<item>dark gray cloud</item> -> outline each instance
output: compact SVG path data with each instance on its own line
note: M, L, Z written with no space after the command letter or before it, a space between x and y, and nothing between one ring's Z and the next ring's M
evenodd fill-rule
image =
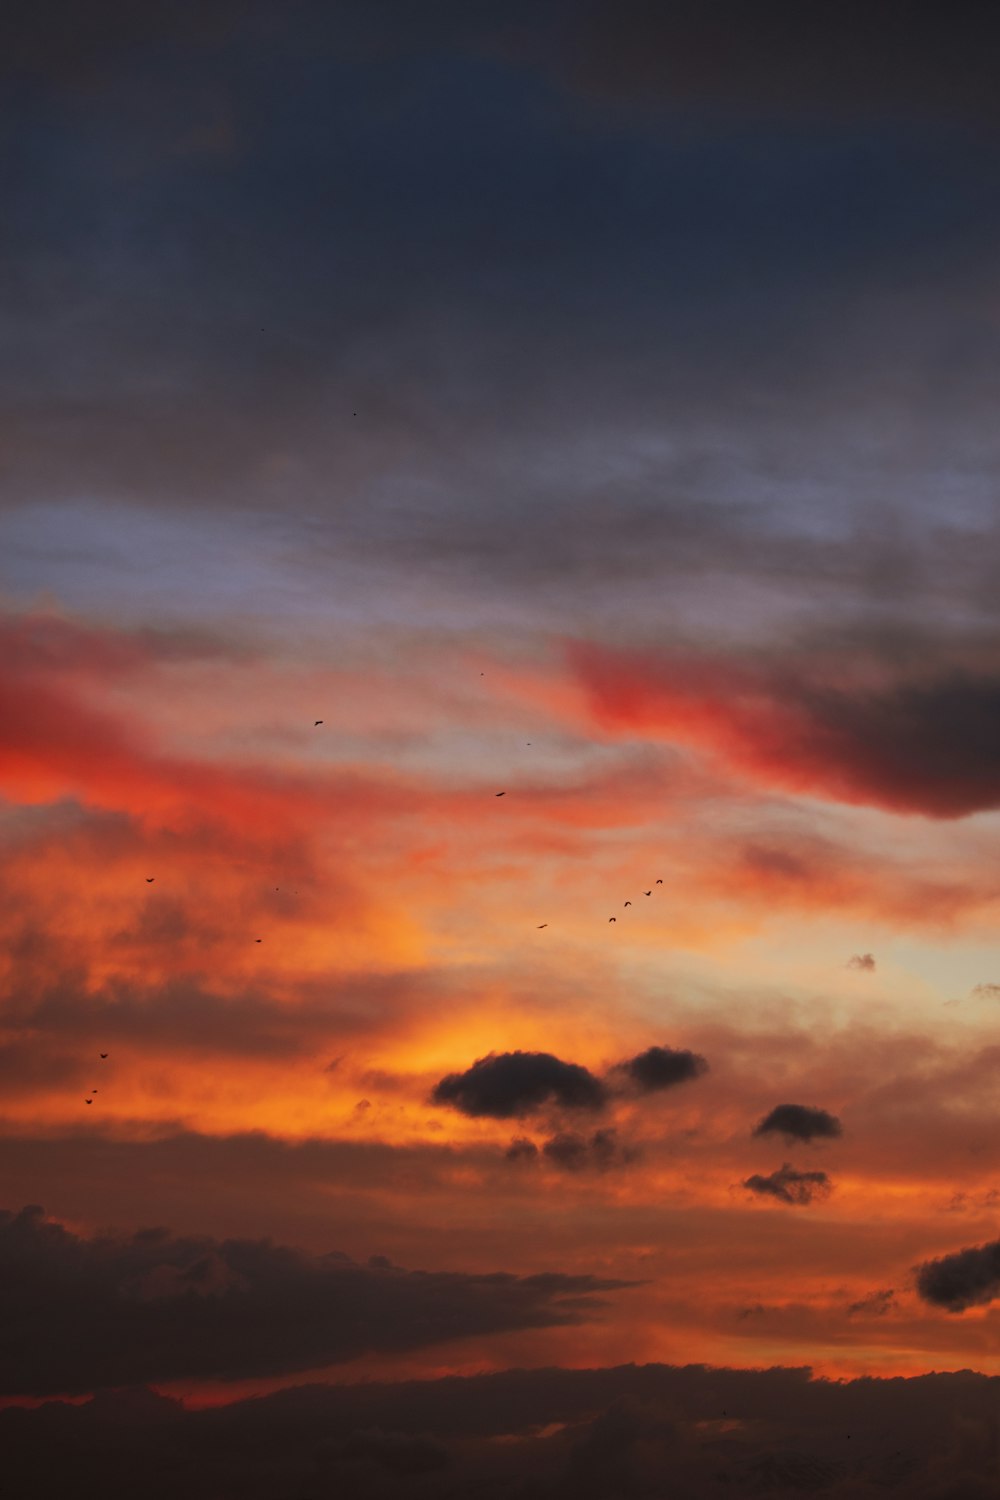
M231 1379L293 1372L343 1362L368 1352L413 1349L451 1339L576 1322L597 1306L595 1295L629 1283L585 1276L407 1272L376 1258L363 1267L342 1254L313 1255L271 1242L172 1236L167 1230L147 1229L128 1236L101 1235L88 1240L45 1218L40 1208L27 1208L18 1213L0 1212L0 1320L5 1331L0 1359L0 1394L42 1395L181 1378Z
M486 1116L501 1119L526 1116L551 1105L567 1109L599 1110L607 1103L607 1091L603 1083L583 1066L563 1061L551 1054L516 1051L479 1058L466 1072L449 1074L436 1085L432 1093L433 1102L453 1107L470 1116Z
M668 1046L654 1045L618 1066L640 1093L654 1093L673 1087L683 1082L693 1080L708 1071L708 1063L704 1057L687 1049L674 1049Z
M526 1137L515 1137L510 1143L505 1152L505 1159L514 1162L522 1161L523 1162L536 1160L538 1156L538 1148L532 1140Z
M835 1138L842 1135L842 1127L840 1121L828 1111L815 1107L786 1103L774 1107L754 1128L753 1135L781 1134L788 1139L809 1141L815 1138Z
M773 1197L790 1204L807 1205L816 1197L826 1196L833 1186L828 1176L824 1171L812 1171L800 1172L787 1163L768 1175L754 1174L743 1182L744 1187L758 1196Z
M969 1307L986 1304L1000 1296L1000 1240L972 1247L923 1263L918 1269L916 1282L918 1293L924 1300L953 1312L960 1312Z

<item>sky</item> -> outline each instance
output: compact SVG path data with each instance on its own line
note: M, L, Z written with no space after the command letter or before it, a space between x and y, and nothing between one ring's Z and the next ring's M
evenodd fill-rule
M250 1493L245 1444L259 1440L261 1498L356 1496L653 1497L669 1478L700 1493L993 1495L1000 1461L1000 1178L994 1146L1000 1079L1000 570L998 22L984 4L600 1L206 0L198 5L46 2L9 17L3 46L0 412L0 1430L24 1483L61 1494L61 1460L128 1448L120 1484L182 1485L196 1499Z

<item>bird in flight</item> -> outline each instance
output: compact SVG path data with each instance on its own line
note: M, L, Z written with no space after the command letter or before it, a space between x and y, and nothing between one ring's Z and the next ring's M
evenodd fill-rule
M101 1059L105 1059L109 1056L108 1055L107 1053L100 1053L99 1055Z
M659 885L663 883L662 879L657 879L655 883L657 885Z
M650 889L650 891L646 891L645 890L644 895L649 896L651 896L652 892Z
M501 797L505 795L505 792L501 791L494 795L497 797Z
M549 925L546 923L544 924L539 924L538 928L535 930L541 930Z
M92 1099L88 1098L86 1098L84 1102L89 1105L92 1104Z
M258 938L254 940L257 943L261 943L263 939L259 938Z
M632 902L629 900L624 903L625 907L631 906Z
M610 922L616 922L616 917L613 916L608 919L610 924Z
M146 877L146 883L153 883L153 882L155 878L153 877Z
M320 720L316 721L314 721L314 727L318 727L324 723L324 721Z

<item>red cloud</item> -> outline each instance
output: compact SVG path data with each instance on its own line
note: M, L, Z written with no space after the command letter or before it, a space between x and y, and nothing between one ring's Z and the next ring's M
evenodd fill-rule
M811 668L708 655L674 655L618 651L576 642L569 647L570 663L587 693L590 716L608 731L650 734L704 750L735 771L768 787L853 804L949 819L1000 806L1000 670L941 667L932 673L896 678L861 669L834 677L819 660Z

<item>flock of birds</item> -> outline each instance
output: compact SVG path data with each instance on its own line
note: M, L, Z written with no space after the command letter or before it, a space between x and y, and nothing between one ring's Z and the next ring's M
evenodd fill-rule
M664 880L657 878L652 889L641 892L644 896L648 897L652 896L655 886L662 885ZM617 923L617 917L613 915L608 918L608 923ZM548 923L538 924L537 930L542 930L548 927ZM633 902L627 899L624 903L625 908L632 906ZM502 792L496 795L504 795Z

